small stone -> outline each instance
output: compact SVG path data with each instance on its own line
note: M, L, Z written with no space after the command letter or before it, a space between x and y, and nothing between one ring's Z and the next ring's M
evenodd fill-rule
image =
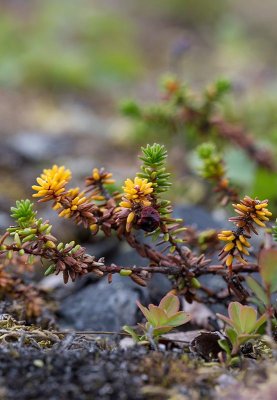
M134 346L135 344L134 340L132 338L126 337L121 340L120 340L119 344L121 348L125 350L129 348Z
M43 368L44 366L44 362L40 359L35 359L33 362L34 365L39 368Z

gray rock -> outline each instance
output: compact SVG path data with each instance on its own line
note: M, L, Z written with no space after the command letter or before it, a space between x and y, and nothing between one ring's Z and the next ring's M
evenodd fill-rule
M124 324L132 325L136 324L138 317L138 308L135 301L140 300L147 303L147 290L136 285L127 277L114 276L113 283L109 285L106 280L102 280L95 284L88 285L77 292L72 294L63 301L60 309L61 325L79 330L99 330L120 331Z
M14 157L15 157L22 162L29 162L36 163L60 156L67 153L71 149L73 145L73 139L70 137L62 137L52 136L45 134L41 132L21 132L17 134L10 137L5 140L5 144L7 149L10 153L14 153Z
M186 226L194 226L199 230L212 229L210 228L217 229L222 229L226 224L226 220L222 219L222 221L217 221L219 220L214 218L213 214L202 207L198 206L187 206L179 205L174 207L174 211L173 215L177 218L183 218Z

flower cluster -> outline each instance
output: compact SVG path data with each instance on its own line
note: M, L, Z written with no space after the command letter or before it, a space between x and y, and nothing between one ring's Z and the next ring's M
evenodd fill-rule
M152 183L146 179L135 177L134 181L128 178L125 182L125 186L123 186L124 194L123 198L119 205L121 207L119 215L119 219L127 217L126 222L126 231L128 232L131 230L132 224L140 215L144 208L151 208L152 199L150 195L153 191ZM155 211L153 208L153 212Z
M78 225L83 224L87 228L96 222L97 219L94 216L94 204L88 201L88 200L82 191L81 193L79 187L71 189L61 198L61 200L54 205L52 208L59 211L59 216L66 218L72 218Z
M252 230L256 235L257 232L253 223L254 223L260 227L266 227L265 222L269 221L269 217L273 214L267 209L268 205L268 200L260 201L256 199L255 200L247 196L245 196L243 200L242 200L237 204L233 204L235 211L239 216L230 218L230 221L234 223L237 227L244 228L248 233L249 235Z
M138 177L135 177L134 181L128 178L125 182L125 186L123 186L125 200L120 203L120 205L127 208L131 208L132 204L135 203L140 204L146 207L151 205L151 199L148 195L153 192L152 183L146 179L142 179Z
M103 168L97 169L99 168L94 168L92 171L91 175L86 178L86 186L88 187L87 192L90 192L90 199L98 201L102 201L110 197L109 193L107 191L105 186L107 185L111 185L115 183L115 181L112 177L112 173L108 172Z
M239 232L228 230L224 230L217 236L220 240L228 242L224 247L219 254L219 260L225 260L226 266L231 269L234 257L240 262L245 263L247 262L243 259L244 255L248 256L250 252L246 249L252 246L247 240L251 237L249 235L245 236L246 235Z
M40 202L44 202L53 200L54 202L52 208L58 211L60 217L67 218L72 218L78 224L82 224L87 228L94 225L96 221L94 214L95 209L95 205L85 196L84 192L80 192L80 188L74 188L66 190L65 186L71 180L71 171L63 166L59 167L55 165L50 169L45 169L39 178L37 178L37 182L40 186L35 185L31 187L38 193L33 194L33 197L41 197Z
M269 217L273 214L267 209L268 205L268 200L264 200L262 201L245 196L239 203L233 204L234 209L239 215L228 220L232 222L237 226L237 230L223 230L218 236L219 239L227 243L219 254L219 260L224 261L230 272L232 271L232 264L235 257L240 262L245 264L246 262L243 256L248 256L249 252L248 250L251 246L247 239L251 239L251 232L258 234L255 224L259 227L266 227L265 222L269 221Z
M86 254L85 248L81 247L80 245L76 245L74 241L70 242L72 243L65 244L61 242L57 245L55 249L52 249L52 253L50 259L52 263L44 274L48 275L52 273L56 273L57 274L62 273L63 275L64 282L67 283L70 277L73 282L78 277L92 271L98 276L102 276L103 272L98 268L104 265L101 258L97 262L95 258L96 257Z
M52 200L58 201L61 195L65 192L65 188L66 184L70 181L71 177L71 171L63 166L59 167L55 165L50 169L44 169L40 177L37 178L38 185L33 185L32 188L38 193L33 194L33 197L41 197L40 202L44 202Z

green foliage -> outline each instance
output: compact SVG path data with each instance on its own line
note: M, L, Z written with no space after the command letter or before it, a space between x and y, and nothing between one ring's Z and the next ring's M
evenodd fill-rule
M208 142L200 145L197 149L197 153L199 157L202 161L202 165L199 169L199 172L202 177L206 179L214 179L219 178L224 175L224 167L222 157L217 150L215 144Z
M135 101L131 100L125 100L121 102L120 106L120 110L122 113L124 115L135 119L141 116L141 110L139 106Z
M253 194L259 198L267 198L270 202L275 203L276 203L276 195L277 179L277 175L275 171L273 172L265 170L267 169L262 168L258 168L255 175L255 179L253 183L252 190Z
M264 289L253 277L249 276L247 277L246 278L246 282L249 288L250 288L254 295L254 297L250 297L249 301L250 301L258 305L260 310L265 311L267 306L270 304L270 299L269 299L267 294Z
M182 311L179 311L180 307L180 303L178 297L170 294L168 294L161 300L158 306L150 304L148 308L143 306L140 302L136 303L147 320L147 322L143 325L140 324L140 327L144 333L143 335L139 335L131 328L127 326L123 327L124 331L131 335L135 341L141 342L149 340L156 340L162 335L169 332L173 329L190 321L191 317L189 314Z
M229 80L225 79L219 79L207 87L204 93L206 97L207 101L215 102L220 101L223 97L225 95L230 92L231 88L231 84Z
M0 82L7 86L20 86L24 85L33 86L49 89L64 89L87 90L96 87L100 89L104 86L116 85L120 82L130 81L140 74L141 69L138 54L131 44L132 27L119 13L99 11L96 6L84 0L80 0L77 5L73 0L49 0L45 2L37 2L28 14L28 22L9 11L2 9L0 17L0 52L1 56L0 75Z
M221 19L229 9L229 2L217 0L214 0L209 3L209 7L206 7L208 3L204 0L173 0L167 1L153 0L141 3L134 0L129 0L129 2L136 6L136 14L150 15L151 19L156 18L163 20L169 21L171 20L176 21L182 26L193 27L197 29L205 27L206 25L210 27L212 23L213 28L220 23Z
M272 248L273 249L263 249L260 254L259 258L259 262L260 272L262 278L266 289L268 288L269 292L273 293L277 291L277 250Z
M26 228L32 225L35 221L35 217L37 212L33 210L34 204L28 199L24 200L16 201L16 207L11 207L11 216L16 222L20 228Z
M139 177L144 178L153 183L154 192L159 193L167 191L170 187L171 183L169 179L170 175L166 170L165 163L167 156L167 151L164 146L156 143L152 145L147 145L144 149L142 146L142 150L143 156L139 157L143 162L141 168L142 172L138 174Z
M240 351L240 346L249 340L253 338L259 337L258 331L261 326L266 322L267 318L266 314L263 314L261 317L257 319L257 311L252 307L243 305L238 302L230 302L228 309L229 318L221 314L217 314L217 317L224 321L227 325L225 332L231 344L232 348L231 355L235 355ZM225 341L222 348L226 347L226 343ZM222 342L219 343L222 345Z
M11 207L11 215L15 220L17 224L16 226L12 226L7 229L7 231L14 239L16 245L20 250L22 256L24 253L24 247L23 247L25 243L30 243L36 240L41 236L45 236L44 246L49 248L54 245L51 234L52 226L47 221L45 222L41 219L36 219L37 212L33 210L34 205L29 199L25 199L27 200L16 201L16 207Z
M175 76L165 76L161 81L163 90L162 101L153 104L141 105L134 101L126 101L122 104L121 109L124 114L133 120L132 135L136 142L141 142L147 140L155 140L159 131L159 139L166 143L170 143L174 137L178 137L179 141L183 143L188 150L196 146L202 139L203 130L207 133L211 134L216 137L208 121L217 107L221 102L224 96L230 89L230 83L224 79L220 79L216 81L203 90L203 93L199 96L192 92L188 86L181 83Z

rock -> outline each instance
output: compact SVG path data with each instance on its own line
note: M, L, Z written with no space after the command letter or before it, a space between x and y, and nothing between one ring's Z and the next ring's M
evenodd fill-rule
M215 318L215 314L204 304L196 302L191 303L191 304L184 300L183 305L183 309L190 314L191 314L192 318L191 320L191 324L196 324L196 326L207 329L210 328L210 321L208 321L212 318Z
M45 134L41 132L22 132L11 136L4 141L5 146L6 146L9 153L22 162L26 162L37 163L51 159L52 159L67 153L71 149L73 145L73 138L67 137L62 137L52 136Z
M214 218L212 213L202 207L198 206L191 206L177 205L174 208L173 216L177 218L183 218L186 226L194 226L198 230L204 230L213 228L214 229L222 229L226 224L226 222L223 218L221 223L218 218Z
M137 286L129 279L125 277L114 276L113 283L109 285L106 280L102 280L97 283L86 286L77 292L72 294L63 300L59 311L61 325L79 330L99 330L120 331L123 325L132 325L137 324L139 312L135 301L139 300L146 304L149 300L147 293L147 289Z
M119 343L120 349L121 347L124 351L125 350L131 347L134 347L136 343L135 343L133 339L129 337L124 337L126 338L121 339Z
M3 230L4 230L10 225L11 221L11 220L7 214L3 212L0 212L0 229Z
M161 274L153 274L147 286L148 293L149 297L149 301L157 305L160 301L172 288L171 283L165 275ZM122 247L118 253L114 253L112 261L116 264L124 266L130 266L137 265L144 266L148 265L148 260L141 257L133 250L129 250L124 252L124 247Z

